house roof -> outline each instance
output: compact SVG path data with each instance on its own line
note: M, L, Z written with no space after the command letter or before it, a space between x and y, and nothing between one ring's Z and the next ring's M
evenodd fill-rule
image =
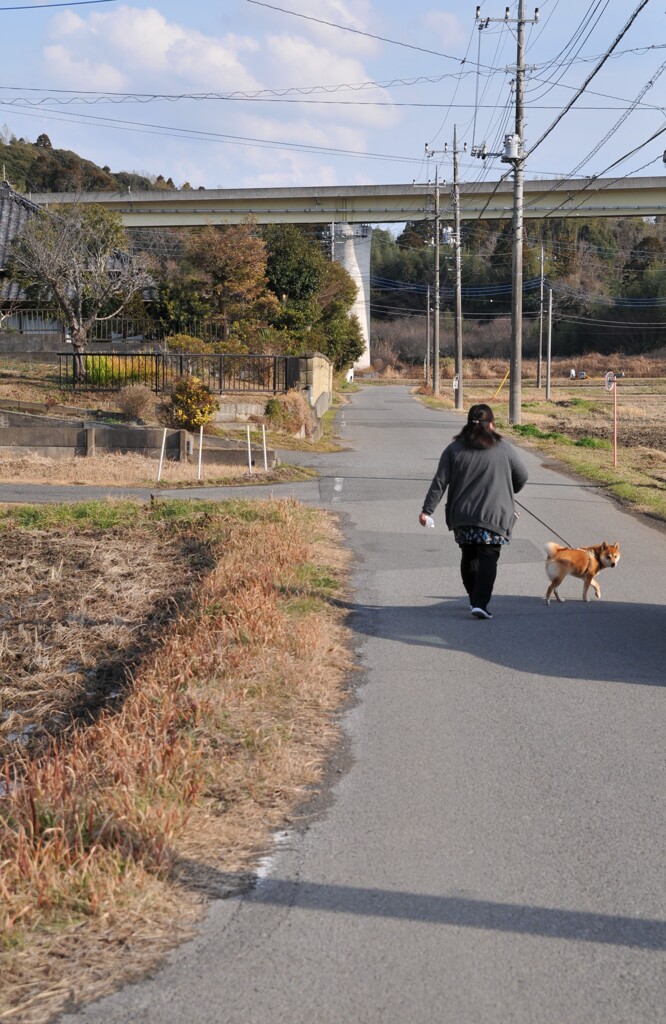
M14 191L7 181L1 181L0 186L0 301L6 302L20 298L22 294L20 288L15 284L6 279L6 264L9 246L11 241L30 215L38 211L39 207Z

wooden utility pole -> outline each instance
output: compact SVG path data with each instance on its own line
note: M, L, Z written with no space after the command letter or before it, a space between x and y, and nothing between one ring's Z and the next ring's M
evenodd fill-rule
M454 125L453 146L453 195L455 274L455 286L454 290L455 300L454 335L455 369L458 384L455 395L455 410L463 410L463 366L462 333L461 271L461 226L457 134L457 126Z
M524 169L525 161L524 134L525 24L537 23L539 15L537 8L533 19L525 19L524 0L518 0L518 16L516 20L509 17L510 7L506 8L504 18L480 18L480 5L476 11L476 18L481 28L486 28L492 21L516 24L517 53L515 73L515 122L514 133L505 136L505 149L503 154L489 153L485 144L472 150L473 154L485 158L500 155L503 162L512 164L514 177L512 226L513 232L512 297L511 308L511 343L509 401L509 419L512 424L521 424L522 339L523 237L524 193Z
M544 248L542 244L540 256L540 301L539 324L539 341L538 354L537 377L537 388L542 388L542 373L543 351L543 324L544 302Z
M547 357L546 380L546 401L550 400L551 382L551 369L552 347L552 288L548 288L548 311L547 334Z
M514 177L513 202L513 253L512 276L511 334L510 382L509 397L509 419L512 424L521 424L522 339L523 283L523 216L524 194L524 78L525 74L524 57L524 39L525 33L524 0L518 0L517 39L515 131L517 154L512 160Z
M426 384L430 383L431 350L431 332L430 315L431 309L430 286L428 283L427 288L426 326Z
M438 398L440 394L440 196L438 166L435 170L435 228L434 251L434 340L433 363L433 394Z

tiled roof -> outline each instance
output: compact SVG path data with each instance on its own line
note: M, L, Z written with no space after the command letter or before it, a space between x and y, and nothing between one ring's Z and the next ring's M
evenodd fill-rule
M28 217L40 208L14 191L6 181L1 181L0 186L0 301L9 301L17 299L22 295L18 285L6 280L5 273L7 254L10 242Z

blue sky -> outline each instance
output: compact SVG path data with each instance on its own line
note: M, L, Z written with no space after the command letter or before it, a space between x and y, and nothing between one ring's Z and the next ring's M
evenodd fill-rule
M423 181L433 176L433 161L422 160L425 142L438 149L451 142L455 123L461 143L486 143L493 152L513 126L512 71L516 53L515 25L492 22L481 32L475 22L476 3L465 0L438 5L427 0L276 0L273 8L246 0L119 2L52 7L34 0L29 10L4 11L22 0L0 0L0 36L3 56L0 77L0 125L32 141L44 131L56 147L71 149L103 165L210 187L291 186ZM598 174L666 126L666 41L665 4L650 0L581 98L528 157L527 177ZM555 121L640 4L638 0L542 0L538 24L527 27L526 139L528 150ZM616 166L607 176L662 174L666 132ZM469 154L461 160L461 180L497 179L507 168L496 159L474 160ZM506 3L484 1L481 16L503 19ZM226 98L147 99L152 95L178 95L216 93ZM442 179L451 178L450 157L440 157ZM356 30L350 33L322 22L330 22Z

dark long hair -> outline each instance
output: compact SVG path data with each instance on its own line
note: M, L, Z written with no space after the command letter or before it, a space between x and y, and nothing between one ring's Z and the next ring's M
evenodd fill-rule
M494 415L491 408L485 404L476 404L469 409L467 423L455 439L461 441L466 447L476 449L488 449L502 440L501 435L494 430Z

